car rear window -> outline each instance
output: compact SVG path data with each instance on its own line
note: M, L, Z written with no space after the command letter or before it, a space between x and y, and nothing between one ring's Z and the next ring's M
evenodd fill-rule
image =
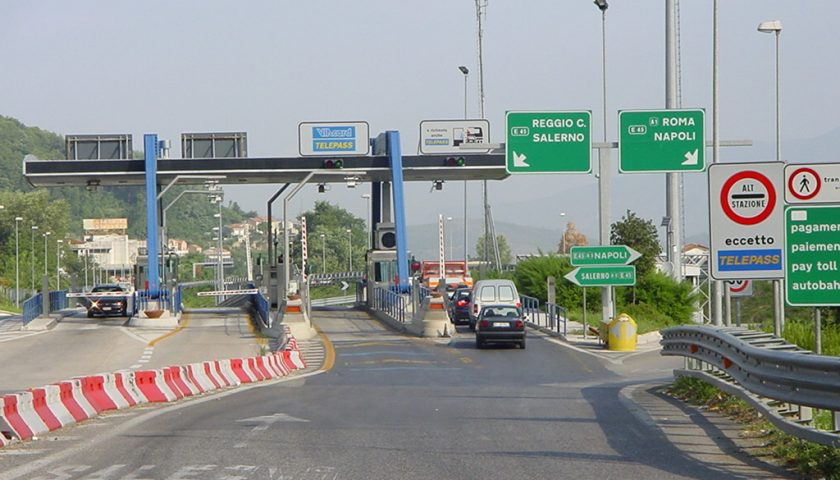
M91 292L122 292L124 291L121 287L117 286L110 286L106 287L102 286L103 287L94 287Z
M502 306L491 306L484 309L484 316L502 317L506 317L517 318L520 316L519 311L516 307Z
M513 301L517 300L515 297L513 288L508 285L499 285L499 301Z

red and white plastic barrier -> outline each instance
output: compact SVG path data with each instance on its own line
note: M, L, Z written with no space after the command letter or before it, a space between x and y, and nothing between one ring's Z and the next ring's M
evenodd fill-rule
M124 371L76 378L24 392L0 396L0 448L9 444L11 439L26 440L50 431L91 418L104 411L129 408L142 403L169 402L223 388L286 376L293 370L305 368L306 364L297 347L297 342L287 333L289 338L285 350L262 356L209 361L182 366L173 366L155 370Z

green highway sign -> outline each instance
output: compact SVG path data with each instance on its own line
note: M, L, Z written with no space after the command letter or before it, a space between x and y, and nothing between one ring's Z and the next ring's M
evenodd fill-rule
M614 265L612 266L577 267L566 275L565 278L575 284L582 287L632 286L636 284L636 273L635 266Z
M591 111L572 111L570 112L506 112L506 168L508 173L591 173Z
M619 171L625 173L673 172L701 171L705 169L704 150L705 146L704 125L704 110L698 109L635 111L619 111Z
M840 205L787 206L785 210L785 219L786 271L785 280L787 303L792 306L840 306Z
M609 245L607 246L575 246L571 247L570 255L571 265L576 266L609 265L627 265L641 257L641 253L625 245Z

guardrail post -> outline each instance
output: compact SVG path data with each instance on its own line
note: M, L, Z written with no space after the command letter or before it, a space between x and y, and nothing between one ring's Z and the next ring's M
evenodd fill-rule
M832 427L831 427L833 431L837 431L840 430L840 412L836 411L832 411L831 413Z
M813 412L811 407L799 405L798 407L799 417L800 422L810 424L813 420Z

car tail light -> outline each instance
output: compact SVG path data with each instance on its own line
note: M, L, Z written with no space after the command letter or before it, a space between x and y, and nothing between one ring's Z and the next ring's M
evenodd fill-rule
M485 320L481 320L479 323L479 327L484 328L490 327L488 326L490 325L489 321Z
M522 320L516 320L514 326L516 328L524 328L524 324Z
M468 302L464 300L458 300L456 304L457 306L462 307L466 305L467 305Z
M516 305L517 308L521 308L522 305L521 302L517 302Z

